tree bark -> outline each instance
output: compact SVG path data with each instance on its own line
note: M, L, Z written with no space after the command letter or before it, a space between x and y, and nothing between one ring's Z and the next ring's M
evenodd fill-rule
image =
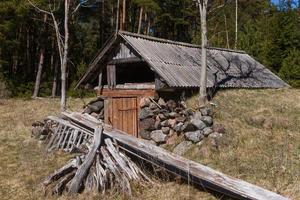
M140 12L139 19L138 30L138 34L142 33L141 32L142 19L143 15L143 7L140 7Z
M38 67L36 78L34 90L32 97L33 98L37 98L39 92L41 79L44 62L45 54L45 48L44 44L40 45L42 46L40 52L39 62ZM43 18L44 26L42 33L45 32L46 27L46 23L48 16L47 14L44 14L44 20Z
M65 31L64 38L64 42L63 55L61 69L61 109L62 111L66 110L66 71L67 67L68 51L69 33L68 20L69 22L69 0L65 0L65 4L64 23L64 33Z
M204 1L198 0L199 8L201 19L201 39L202 37L201 46L201 67L200 82L199 101L199 106L200 108L206 106L207 102L207 91L206 93L207 85L207 6L208 0L202 0Z
M120 18L119 20L120 16L120 0L118 0L117 11L116 26L116 34L119 30L119 26Z
M57 83L58 66L58 62L56 61L54 64L54 74L53 81L52 90L51 97L54 98L56 97Z
M122 11L122 26L121 30L125 30L126 28L126 0L123 0Z
M225 14L224 15L225 28L226 38L227 48L230 49L229 38L228 30L227 23L227 18Z
M236 11L235 16L236 14L235 19L235 49L237 49L238 35L238 0L236 0L235 4L236 2Z

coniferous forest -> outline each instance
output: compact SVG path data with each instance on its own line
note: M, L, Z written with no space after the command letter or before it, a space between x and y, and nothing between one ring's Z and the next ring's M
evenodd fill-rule
M69 95L79 95L79 91L73 90L75 84L88 67L89 63L105 42L116 30L117 24L119 29L142 34L196 44L201 44L201 37L200 18L196 1L189 0L74 0L70 2L68 18L69 37L66 76L66 84ZM38 72L40 75L39 89L36 96L60 96L61 72L60 55L57 43L57 30L64 41L64 25L65 13L63 0L0 0L0 86L1 96L24 97L29 97L33 95ZM209 46L243 50L251 55L274 72L293 87L300 87L300 7L298 1L286 0L280 0L275 3L270 0L215 0L210 1L208 15L208 40ZM58 29L55 29L52 16L55 16ZM41 12L38 8L51 12L51 15Z

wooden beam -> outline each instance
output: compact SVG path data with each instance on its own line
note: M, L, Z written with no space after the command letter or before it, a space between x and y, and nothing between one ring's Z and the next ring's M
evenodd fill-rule
M113 90L105 88L102 90L97 90L99 96L104 97L144 97L149 96L151 97L155 95L155 90L153 89L143 89L139 90L125 89L115 89Z
M137 57L132 57L130 58L125 58L115 59L109 62L108 64L123 64L132 63L136 63L143 62L143 60Z
M129 135L119 130L112 129L108 126L104 126L103 138L110 138L118 142L118 143L124 150L133 155L148 162L153 163L168 171L178 175L196 185L227 195L227 196L239 199L267 200L287 200L287 198L247 182L234 178L228 176L222 173L200 164L177 155L144 141ZM61 113L75 123L90 130L92 133L99 125L103 125L99 120L99 123L88 120L84 115L77 113Z
M95 128L94 137L94 141L92 146L83 163L79 167L74 177L71 182L69 190L69 193L74 194L78 193L82 185L81 184L83 180L86 176L88 174L88 170L89 170L91 166L94 161L94 159L101 143L102 132L103 130L102 126L97 126L99 127Z

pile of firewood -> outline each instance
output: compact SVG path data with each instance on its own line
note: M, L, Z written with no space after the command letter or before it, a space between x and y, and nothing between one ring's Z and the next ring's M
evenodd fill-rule
M150 182L150 180L147 176L135 162L123 152L120 149L117 143L112 141L111 139L102 137L103 128L102 125L98 125L94 132L89 131L73 122L59 118L49 117L44 125L46 127L57 127L55 128L47 129L50 139L46 141L48 151L59 150L68 151L70 146L67 144L74 144L80 154L75 157L62 167L49 176L43 183L46 191L52 191L49 193L61 195L64 191L71 194L79 193L84 190L89 191L97 191L103 193L110 189L119 190L120 192L130 196L131 194L131 182L136 181L140 183L145 182ZM38 126L35 123L34 130L36 132ZM46 128L42 127L38 129L44 130Z

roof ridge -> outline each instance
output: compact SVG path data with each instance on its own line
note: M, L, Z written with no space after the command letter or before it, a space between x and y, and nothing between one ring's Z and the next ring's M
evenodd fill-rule
M172 44L184 46L195 48L201 48L201 46L199 45L183 42L176 41L172 40L155 37L151 36L134 33L126 31L119 31L119 34L123 35L127 35L135 37L137 37L145 39L159 42ZM216 47L207 47L208 49L224 51L231 52L246 54L246 52L241 50L228 49L224 48Z
M119 31L119 34L132 36L135 37L139 37L141 38L155 41L165 43L175 44L185 46L197 48L200 48L201 46L194 44L183 42L175 41L167 39L160 38L146 35L139 34L125 31Z

